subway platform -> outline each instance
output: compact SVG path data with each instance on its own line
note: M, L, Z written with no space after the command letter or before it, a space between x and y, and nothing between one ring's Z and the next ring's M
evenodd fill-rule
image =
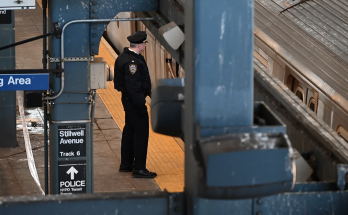
M124 113L119 93L113 89L113 82L107 82L107 89L97 90L94 126L93 155L94 189L94 193L136 191L153 190L167 190L170 192L179 192L183 191L184 181L184 154L181 141L175 138L154 133L150 128L149 144L147 166L149 170L157 172L158 176L154 179L150 179L132 178L131 173L120 173L118 170L120 163L120 151L122 130L124 125ZM18 147L12 148L0 148L0 196L42 195L41 191L30 174L20 117L17 113L17 135ZM31 145L40 182L41 187L44 191L45 184L44 177L44 157L43 112L41 108L33 108L29 109L25 109L26 118L26 122L29 132ZM15 28L16 42L33 37L37 36L42 34L42 9L38 3L35 10L19 10L15 11ZM22 45L16 47L16 69L38 69L42 68L42 39ZM100 52L98 57L103 57L109 65L113 65L116 55L104 39L100 45Z

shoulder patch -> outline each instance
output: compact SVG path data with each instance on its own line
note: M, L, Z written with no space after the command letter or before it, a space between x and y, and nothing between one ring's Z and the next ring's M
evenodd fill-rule
M137 65L133 64L130 64L129 66L129 70L133 75L137 70Z

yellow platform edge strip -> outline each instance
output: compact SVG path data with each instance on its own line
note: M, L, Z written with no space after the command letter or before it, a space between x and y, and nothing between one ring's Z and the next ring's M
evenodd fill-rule
M184 188L184 153L173 137L159 134L152 131L151 123L150 121L149 143L148 147L147 166L148 169L157 173L158 175L155 180L160 188L169 192L182 192ZM121 93L114 89L113 83L112 81L107 83L107 89L99 89L97 92L121 131L122 131L125 123L125 113L121 101ZM108 65L114 65L114 58L107 49L105 45L101 41L100 45L98 57L103 57ZM150 107L147 105L150 116Z

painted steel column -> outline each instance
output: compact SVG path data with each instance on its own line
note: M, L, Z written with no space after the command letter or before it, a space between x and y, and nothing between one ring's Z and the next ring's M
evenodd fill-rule
M253 2L250 0L244 1L232 0L204 0L195 3L194 8L194 48L194 80L193 84L194 88L194 109L195 123L199 124L202 128L207 127L246 127L252 125L253 95L253 66L252 62L253 32Z
M89 75L89 62L65 62L65 86L62 95L53 101L49 107L49 146L50 168L49 172L50 176L50 194L65 194L92 193L93 178L91 170L92 166L90 149L93 141L90 139L91 123L86 121L91 120L91 104L87 103L91 100L88 77ZM89 19L90 9L90 0L75 1L65 0L48 1L48 24L49 32L53 32L53 23L58 22L61 29L68 21L82 19ZM89 24L83 23L67 29L65 33L66 38L65 45L65 53L66 57L90 57L89 52ZM49 57L60 58L60 39L53 36L49 40ZM61 86L60 77L55 75L51 75L50 80L50 86L54 91L54 95L58 93ZM59 68L60 63L50 63L48 68L53 69ZM85 123L73 122L77 120L86 120ZM71 123L61 123L64 121L71 121Z
M0 91L0 136L1 138L0 143L0 147L14 147L18 146L16 135L16 91ZM14 11L0 11L0 47L10 44L15 42L15 34ZM15 69L15 47L0 51L0 69ZM5 83L0 83L1 85Z
M198 128L248 127L252 126L253 112L253 66L252 62L253 48L253 0L194 0L185 2L185 69L186 73L185 88L185 191L188 195L188 214L196 213L192 206L199 208L200 201L196 200L199 176L202 175L192 152L193 145L198 138L206 134L196 133Z

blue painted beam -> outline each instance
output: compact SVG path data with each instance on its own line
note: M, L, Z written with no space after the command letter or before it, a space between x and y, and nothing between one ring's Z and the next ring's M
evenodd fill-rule
M313 193L305 192L300 193L288 193L280 195L265 197L254 201L254 212L257 214L278 215L279 214L289 214L304 215L311 214L315 215L320 214L348 214L348 208L346 204L348 200L348 192L311 192Z
M0 132L0 136L2 140L0 142L0 147L14 147L18 146L16 134L16 92L12 91L6 92L0 92L0 121L2 125L7 125L1 127ZM14 11L2 11L0 18L0 47L10 44L15 42L15 26ZM8 49L0 51L0 69L15 69L15 48L13 47ZM1 83L0 79L0 86L6 83Z
M149 191L147 192L117 193L103 194L84 194L72 196L37 196L34 198L25 196L13 198L0 198L1 205L0 206L0 214L22 215L24 214L33 215L40 214L63 215L75 215L98 214L109 215L122 214L163 215L167 214L171 207L169 206L168 193L164 192L153 192ZM174 203L172 206L178 205Z
M253 104L253 6L253 0L242 1L238 0L202 0L194 4L194 18L195 22L194 31L194 85L194 109L195 123L199 123L202 128L207 127L219 127L252 126Z
M298 215L315 214L348 214L348 209L345 204L348 200L348 191L343 192L310 192L288 193L255 199L236 200L212 199L194 198L194 205L195 205L193 214L205 215L212 214L227 214L250 215L254 214L261 215L277 215L294 214Z
M193 0L185 2L185 59L184 63L185 69L185 129L185 186L188 196L188 214L193 214L194 196L198 195L199 186L206 171L204 164L198 157L203 156L199 146L199 140L203 135L199 132L208 129L214 129L216 136L223 134L226 130L221 128L251 127L253 122L253 0ZM226 213L230 210L220 209L221 213Z
M253 199L237 200L211 199L195 198L194 201L195 206L194 209L194 213L191 214L200 215L222 214L241 215L252 215L253 210L252 205L253 207Z

